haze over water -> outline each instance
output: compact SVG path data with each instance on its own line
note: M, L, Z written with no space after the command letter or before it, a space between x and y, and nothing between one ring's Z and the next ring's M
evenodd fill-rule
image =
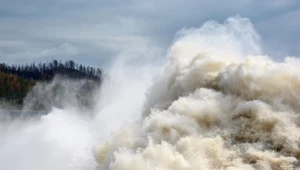
M0 169L6 170L69 170L92 170L96 168L106 170L154 170L242 169L296 169L300 167L300 114L300 100L297 94L300 93L300 62L298 58L288 57L282 62L274 62L271 56L264 54L260 42L260 37L249 19L237 17L227 19L223 24L212 21L207 22L199 28L182 29L177 33L173 42L167 51L167 61L161 67L150 63L144 63L140 65L128 65L122 61L117 60L116 64L110 69L95 99L97 106L88 113L83 112L75 107L69 106L63 109L53 108L50 113L39 118L11 120L0 124Z

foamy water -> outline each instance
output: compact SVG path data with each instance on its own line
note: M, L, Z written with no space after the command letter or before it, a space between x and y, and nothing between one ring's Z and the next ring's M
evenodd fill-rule
M164 71L156 80L148 92L148 97L145 105L144 118L131 127L124 127L114 134L113 138L106 143L99 146L96 156L101 168L106 169L121 170L125 169L136 170L151 170L155 169L164 170L230 169L293 169L298 168L300 155L300 130L299 125L300 121L299 110L300 76L299 59L290 57L286 58L284 62L276 63L267 56L261 56L260 39L249 20L242 18L229 18L223 25L215 22L208 22L198 29L188 29L180 31L168 54L168 62L164 67Z
M263 54L260 44L260 39L249 19L235 17L227 20L222 24L211 21L207 22L200 28L184 29L178 32L168 51L166 63L159 74L152 78L157 68L146 64L139 67L128 67L119 63L113 67L104 82L98 95L96 108L89 114L83 114L75 108L53 109L49 114L37 119L17 120L0 124L0 169L9 170L69 170L90 170L94 169L113 170L185 170L218 169L297 169L300 165L299 159L300 155L300 102L298 95L300 91L300 60L289 56L282 62L275 62L268 56Z

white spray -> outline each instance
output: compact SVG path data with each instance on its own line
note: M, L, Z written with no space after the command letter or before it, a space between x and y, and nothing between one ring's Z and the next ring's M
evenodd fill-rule
M97 99L97 106L92 114L82 114L75 108L54 109L47 115L37 118L0 123L0 169L15 170L21 169L26 170L92 170L97 169L128 170L188 170L211 169L295 169L299 167L300 148L300 101L298 95L300 91L300 60L291 57L280 63L275 63L267 56L261 56L262 52L259 43L260 39L249 20L242 18L229 18L223 25L212 21L205 23L200 29L183 29L177 35L168 52L168 60L161 73L154 78L153 84L149 87L154 68L152 66L128 67L118 63L112 69L107 79L105 79Z
M64 88L61 95L66 101L59 100L64 107L60 109L54 107L48 115L30 117L26 116L19 118L12 118L4 113L0 113L0 170L95 170L97 167L97 163L93 155L94 145L109 139L110 133L120 128L122 124L131 122L138 119L143 107L143 102L145 99L145 93L151 82L152 75L155 73L154 67L145 64L139 68L133 64L133 66L125 66L119 60L112 68L109 73L105 75L103 84L96 95L96 107L92 110L82 109L76 100L75 95L82 82L75 82L66 80L58 82L61 79L56 79L48 85L38 86L31 95L30 97L50 107L51 103L57 103L57 97L51 101L51 96L58 96L53 94L52 86L59 83ZM30 102L28 97L25 109L30 108L34 102ZM40 94L47 95L43 98ZM138 71L132 69L137 67ZM38 96L32 96L34 94L39 94ZM68 87L72 89L66 89Z
M249 20L242 18L229 18L223 25L213 22L208 22L199 29L185 29L179 32L177 37L170 49L168 55L168 60L163 72L156 80L148 92L148 97L145 105L144 118L130 127L125 127L116 132L111 140L99 146L96 155L100 169L122 170L126 169L135 170L187 170L210 169L294 169L300 167L300 114L299 116L300 102L298 94L300 93L300 77L299 60L295 58L287 58L283 63L275 63L266 56L261 56L261 51L259 43L260 39Z

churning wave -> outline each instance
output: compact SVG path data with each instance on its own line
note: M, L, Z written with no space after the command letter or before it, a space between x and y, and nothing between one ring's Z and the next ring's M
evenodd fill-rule
M109 75L105 78L101 88L95 98L97 105L89 114L84 114L74 106L61 109L53 108L51 112L38 118L19 119L8 122L2 121L0 125L0 169L7 170L92 170L96 168L100 170L165 170L238 169L298 169L300 165L300 60L294 57L288 57L282 62L275 62L268 56L263 54L260 43L260 38L249 19L237 17L227 19L223 24L212 21L207 22L200 28L182 29L176 35L172 44L168 50L167 62L154 77L152 77L157 67L150 64L145 64L139 67L128 67L118 63L110 71Z
M179 32L167 55L168 61L164 67L162 73L156 78L147 95L142 119L134 124L122 128L113 135L112 139L103 144L98 146L95 156L100 165L100 169L122 170L126 169L135 170L187 170L210 169L294 169L300 166L299 162L300 154L300 95L300 60L292 57L287 57L284 62L274 62L270 57L263 55L260 46L260 39L249 19L236 17L227 19L222 25L213 21L205 23L200 29L184 29Z

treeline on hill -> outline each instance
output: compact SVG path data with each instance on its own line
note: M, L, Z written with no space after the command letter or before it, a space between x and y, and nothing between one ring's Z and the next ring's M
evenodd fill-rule
M86 66L81 65L83 64L78 64L71 60L64 62L53 60L52 62L35 64L35 63L20 65L9 65L4 63L0 63L0 102L7 102L11 104L23 105L23 100L27 94L37 82L48 82L52 80L57 75L58 75L72 79L85 79L90 80L98 84L100 84L102 76L102 69Z
M101 69L87 66L87 67L80 64L78 64L71 60L64 63L60 62L62 61L53 60L52 62L46 63L40 63L37 65L34 63L22 65L11 65L3 64L5 63L0 64L0 72L16 75L25 79L29 80L31 79L39 81L45 81L52 80L55 75L58 74L66 75L71 78L79 78L77 79L85 78L89 79L100 80L102 75L102 73Z

